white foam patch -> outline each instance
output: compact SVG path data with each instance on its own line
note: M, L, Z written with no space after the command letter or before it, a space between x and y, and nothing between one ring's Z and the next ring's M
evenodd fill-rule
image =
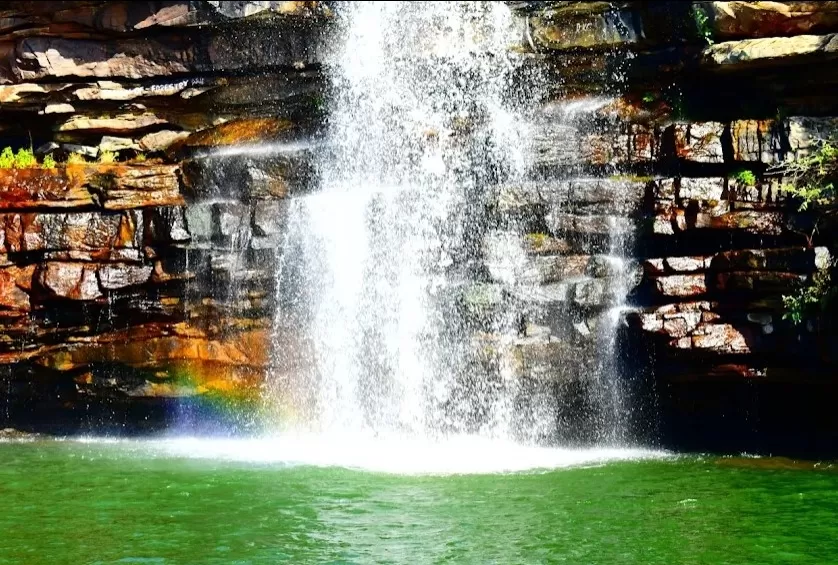
M518 472L600 465L611 462L667 458L673 456L667 452L636 448L593 448L575 449L528 446L507 441L466 436L437 441L398 438L386 439L353 436L285 435L281 437L242 439L225 439L184 437L156 440L107 441L102 443L130 444L132 450L138 448L144 453L154 456L293 466L339 467L375 472L410 475L485 474ZM79 441L101 443L94 439L80 439Z

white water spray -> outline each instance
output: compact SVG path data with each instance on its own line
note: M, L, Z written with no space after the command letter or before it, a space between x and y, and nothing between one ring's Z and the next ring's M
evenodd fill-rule
M295 347L276 345L277 375L269 388L286 429L322 437L375 438L386 441L449 441L464 434L503 441L544 439L557 424L556 389L551 383L519 383L514 375L515 358L502 356L495 374L489 374L474 360L474 331L456 308L455 294L478 277L486 258L490 269L508 273L512 287L528 276L517 267L526 262L520 238L509 240L496 257L484 257L485 198L493 186L525 177L532 162L526 114L530 100L515 99L510 78L515 62L506 42L515 37L509 10L502 2L356 2L344 4L339 12L345 33L330 71L333 82L329 127L320 162L320 191L293 201L278 287L280 310L277 320L277 339L296 332L302 335ZM513 350L518 312L510 309L493 320L502 350ZM603 106L601 100L561 110L573 115ZM603 377L601 385L610 392L617 390ZM597 370L610 371L609 364L598 364Z

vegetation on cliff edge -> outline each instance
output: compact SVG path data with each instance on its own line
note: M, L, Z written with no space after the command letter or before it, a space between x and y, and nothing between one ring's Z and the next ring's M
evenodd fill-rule
M808 154L784 165L784 181L780 188L782 192L790 196L797 204L798 211L812 213L814 218L811 232L806 235L810 245L825 225L829 224L836 216L836 187L838 183L838 145L834 140L826 139L817 142L815 150ZM837 304L838 288L835 284L836 260L833 256L817 265L817 270L808 282L800 287L795 294L782 296L785 310L784 319L791 320L795 325L824 317L829 317Z

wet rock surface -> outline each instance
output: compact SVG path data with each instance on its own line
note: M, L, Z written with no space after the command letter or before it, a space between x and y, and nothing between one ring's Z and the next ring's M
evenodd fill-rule
M523 64L509 79L511 91L528 90L535 75L545 82L541 107L530 116L532 168L522 178L482 184L473 256L462 268L469 283L439 293L455 304L483 367L498 374L504 367L513 378L561 387L594 387L602 347L613 347L629 384L653 374L664 420L694 423L703 406L683 406L723 395L725 383L778 383L821 391L835 370L830 341L783 318L782 295L796 292L834 252L834 235L826 227L814 233L814 211L803 212L780 190L784 164L811 153L819 140L835 135L838 13L835 2L509 2L515 11L514 49ZM57 157L56 169L0 169L0 389L19 418L34 404L62 413L96 402L107 413L161 414L163 404L204 395L254 393L264 378L271 350L297 343L296 327L275 329L277 273L291 201L317 188L317 159L328 149L317 142L332 101L326 76L335 6L321 2L95 2L8 2L0 6L0 137L3 143ZM697 26L692 4L709 16L703 30ZM86 156L85 164L63 164L71 151ZM597 342L606 326L613 341ZM727 407L723 417L745 409Z

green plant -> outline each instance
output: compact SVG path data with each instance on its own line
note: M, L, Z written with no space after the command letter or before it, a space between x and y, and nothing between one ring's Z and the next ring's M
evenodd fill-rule
M0 154L0 168L5 169L12 168L14 163L14 155L13 150L9 147L5 147Z
M650 92L646 92L642 97L642 101L647 104L650 104L656 101L656 97L654 94Z
M55 160L51 154L47 154L43 159L42 164L42 169L55 169L57 165Z
M836 182L838 178L838 147L833 140L819 140L815 150L809 154L785 165L784 181L779 190L790 195L799 201L799 211L805 211L812 206L820 206L825 207L834 204L836 197Z
M100 151L98 159L98 162L104 164L110 164L116 162L117 156L115 152L109 151Z
M713 32L710 22L710 18L700 6L693 5L691 10L698 34L708 45L712 45L714 43Z
M134 161L140 163L144 162L148 159L144 153L139 153L134 157Z
M838 287L832 286L832 266L824 266L814 273L810 282L800 286L795 294L782 296L783 304L786 311L783 316L784 320L789 320L795 325L799 325L806 321L815 319L821 314L829 309L838 294Z
M811 232L804 234L807 238L810 246L822 222L836 214L836 184L838 184L838 146L833 139L821 139L816 142L814 150L782 166L783 181L779 188L780 191L789 195L796 201L798 211L812 211L813 221ZM834 305L838 289L833 283L833 275L835 266L834 261L827 265L821 266L813 275L808 284L801 285L794 294L782 296L785 310L784 319L791 320L795 324L799 324L807 320L816 318Z
M731 178L740 184L745 186L752 187L757 184L757 179L754 173L750 170L742 169L732 174Z
M37 160L34 153L31 149L20 148L14 156L13 167L17 169L25 169L37 167Z
M86 164L87 162L84 156L79 153L73 153L69 154L67 158L67 164L72 165Z

